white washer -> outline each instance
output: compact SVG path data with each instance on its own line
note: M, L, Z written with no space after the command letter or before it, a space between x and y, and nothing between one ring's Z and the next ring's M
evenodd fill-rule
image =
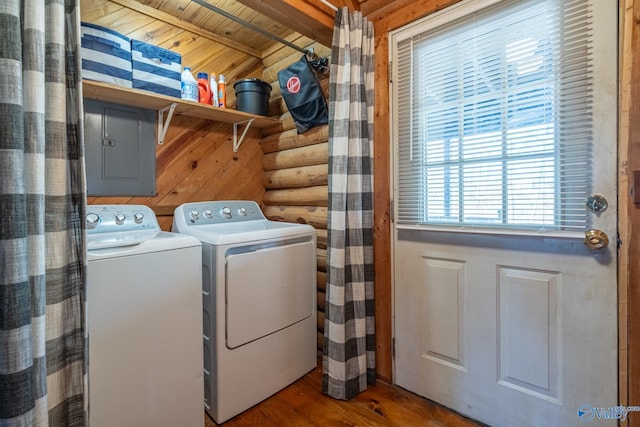
M193 237L161 231L153 211L143 205L89 205L86 211L88 260L87 279L87 312L89 336L89 419L92 427L121 427L160 426L203 427L203 376L201 290L201 243Z
M221 423L247 409L295 381L317 366L316 335L316 230L308 225L270 221L266 219L254 201L213 201L184 204L175 209L173 231L195 236L202 242L203 258L203 289L205 376L205 410L217 423Z

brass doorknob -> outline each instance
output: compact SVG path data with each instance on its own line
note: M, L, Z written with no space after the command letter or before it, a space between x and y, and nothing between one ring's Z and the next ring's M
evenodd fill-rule
M590 249L601 249L607 247L609 243L609 239L606 233L600 230L593 229L585 232L585 245Z

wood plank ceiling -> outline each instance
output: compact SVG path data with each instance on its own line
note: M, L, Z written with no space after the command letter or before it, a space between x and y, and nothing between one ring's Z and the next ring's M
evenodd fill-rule
M183 29L201 35L209 40L254 57L261 58L263 52L276 42L270 38L263 35L206 8L190 0L111 0L111 2L154 18ZM250 22L270 33L284 38L293 34L293 30L233 0L207 0L210 4L243 20ZM122 28L121 22L117 22L117 26Z
M205 0L209 4L284 39L295 39L296 32L327 46L331 45L334 11L319 0ZM112 2L148 15L152 14L161 19L178 26L186 26L188 30L200 29L199 33L207 36L210 40L259 58L278 42L217 13L191 0L111 0ZM353 10L362 10L371 13L394 2L386 0L328 0L337 7L345 6Z
M190 0L136 0L143 5L155 9L161 13L155 13L155 17L163 17L175 23L185 23L200 29L202 33L206 34L214 41L257 57L261 57L263 51L275 43L272 39L261 34ZM207 0L211 5L239 18L255 25L268 32L283 38L293 34L293 30L233 0ZM130 5L131 0L116 0L113 2Z

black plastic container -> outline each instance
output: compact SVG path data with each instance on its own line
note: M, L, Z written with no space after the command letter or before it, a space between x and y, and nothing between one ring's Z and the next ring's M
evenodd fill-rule
M256 78L238 80L234 85L234 89L236 94L237 104L237 110L249 113L266 116L268 115L269 103L269 99L272 88L270 84Z

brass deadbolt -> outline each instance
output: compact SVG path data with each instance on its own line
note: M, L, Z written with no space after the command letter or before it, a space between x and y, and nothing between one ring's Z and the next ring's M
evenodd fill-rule
M597 214L605 211L608 207L608 203L605 197L598 195L594 195L587 198L585 205L588 210Z

